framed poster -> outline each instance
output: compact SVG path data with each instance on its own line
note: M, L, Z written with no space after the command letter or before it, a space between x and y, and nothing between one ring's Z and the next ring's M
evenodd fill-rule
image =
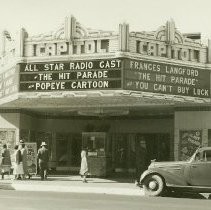
M27 151L27 162L28 170L29 174L37 174L37 143L33 142L33 143L26 142L25 144Z
M180 134L179 149L179 159L182 160L186 160L191 157L197 148L201 145L202 141L202 130L180 130Z

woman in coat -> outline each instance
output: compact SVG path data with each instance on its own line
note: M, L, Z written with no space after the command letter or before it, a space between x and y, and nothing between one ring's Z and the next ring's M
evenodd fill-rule
M82 178L82 180L85 184L87 182L86 178L88 171L88 166L87 162L86 151L84 150L82 150L81 155L81 163L80 174Z
M5 143L3 146L2 155L1 153L2 159L1 165L2 169L1 174L2 175L2 179L4 179L4 175L5 173L9 173L10 175L11 165L11 161L10 152L8 148L7 150L7 146Z
M28 176L29 180L31 176L28 171L27 158L27 150L25 146L25 142L24 144L23 140L20 140L21 150L22 159L23 167L23 173L24 171L23 179L27 178L25 177Z

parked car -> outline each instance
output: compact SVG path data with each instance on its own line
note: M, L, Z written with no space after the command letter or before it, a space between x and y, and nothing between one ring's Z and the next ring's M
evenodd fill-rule
M140 184L143 188L146 195L153 196L159 196L170 190L173 191L185 192L206 193L211 193L211 147L202 147L197 149L190 159L186 161L164 162L160 162L152 161L148 168L148 170L144 171L140 178Z

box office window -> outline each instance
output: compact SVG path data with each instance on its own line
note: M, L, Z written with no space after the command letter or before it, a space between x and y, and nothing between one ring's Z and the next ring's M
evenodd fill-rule
M82 132L83 145L83 149L86 149L88 152L88 156L105 156L106 154L107 149L106 147L107 143L106 145L107 138L106 137L106 133L102 132L84 132L83 134Z

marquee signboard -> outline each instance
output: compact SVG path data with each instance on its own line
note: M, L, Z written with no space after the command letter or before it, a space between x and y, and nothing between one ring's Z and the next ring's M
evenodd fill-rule
M162 62L158 62L143 60L142 59L136 60L124 58L119 59L94 60L63 62L24 63L19 64L20 68L20 91L64 91L69 90L73 91L82 90L101 90L122 89L156 93L176 95L206 98L210 98L210 71L206 70L202 68L185 65L171 64Z
M52 91L61 90L59 91L71 90L102 89L121 89L121 75L122 61L118 59L112 59L108 60L83 61L65 62L56 62L48 63L50 62L42 63L20 63L20 91Z
M198 68L182 65L170 64L141 60L136 60L126 59L124 62L124 82L123 88L129 90L158 93L176 95L197 97L206 98L210 98L210 71Z

